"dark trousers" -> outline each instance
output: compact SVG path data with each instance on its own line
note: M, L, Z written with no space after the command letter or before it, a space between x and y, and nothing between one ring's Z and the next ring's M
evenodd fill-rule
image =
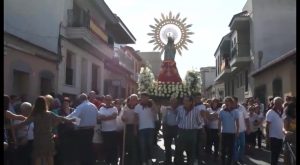
M157 145L158 138L159 132L159 130L161 126L160 120L156 121L155 122L154 137L153 136L154 140L153 138L153 144L156 145Z
M233 133L222 133L221 142L222 143L221 156L222 165L231 165L232 161L234 147L235 141L235 134ZM225 157L227 156L227 162L225 158Z
M165 150L165 157L166 163L171 163L172 161L172 151L171 147L173 139L175 141L177 135L178 127L176 126L172 126L164 125L163 128L163 134Z
M196 140L196 146L195 155L196 157L194 158L198 159L199 162L205 159L205 149L207 138L206 139L206 135L207 137L205 128L200 128L202 129L196 129L197 133Z
M262 132L259 127L257 131L256 130L256 134L257 144L260 149L261 148L262 138Z
M127 124L129 125L126 125L126 129L125 144L125 153L126 151L125 158L125 165L138 165L138 141L137 141L138 139L134 132L135 126L131 124Z
M206 151L207 153L211 153L212 151L212 146L214 146L214 155L217 156L218 156L219 146L219 140L220 140L219 138L218 129L208 129L207 136L207 144Z
M271 157L271 165L276 165L278 164L278 160L281 152L282 151L283 141L282 139L279 139L271 137L270 140Z
M74 138L78 139L77 140L77 151L76 155L77 155L81 165L92 165L94 164L94 160L92 144L92 140L94 132L94 129L80 129L75 131L76 136Z
M117 148L118 154L117 154L120 159L121 160L122 160L123 148L123 138L124 134L123 130L121 131L117 131Z
M107 164L117 164L118 162L118 155L117 157L118 152L117 145L117 132L115 131L110 131L104 132L103 130L102 135L103 139L104 149L106 153L106 155L105 160Z
M197 130L193 129L178 129L178 133L175 143L176 141L175 158L175 165L180 165L184 164L183 159L183 151L186 151L187 155L187 163L188 165L192 165L194 162L196 157L195 154L196 146L197 134Z
M153 143L154 129L150 128L145 129L139 130L139 141L141 157L142 162L147 162L147 161L152 159L153 151Z
M16 160L18 165L31 165L31 156L33 149L33 140L31 140L26 143L28 144L20 145L18 146L17 151L17 158Z

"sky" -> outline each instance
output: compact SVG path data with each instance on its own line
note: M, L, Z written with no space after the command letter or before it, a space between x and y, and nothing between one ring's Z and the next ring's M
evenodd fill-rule
M161 12L165 15L171 11L174 15L180 13L180 19L187 17L186 24L193 24L189 29L196 34L194 34L190 37L193 43L187 43L188 50L183 50L181 57L178 52L176 55L175 60L177 64L178 71L182 79L184 79L185 75L188 70L198 70L202 67L215 66L215 61L214 54L223 36L227 34L230 30L228 26L230 21L234 14L241 12L247 0L105 0L105 1L112 11L120 17L124 23L134 36L136 39L136 44L130 44L134 49L143 52L153 51L154 46L153 43L148 43L152 37L146 34L151 32L149 25L155 25L154 18L161 19Z

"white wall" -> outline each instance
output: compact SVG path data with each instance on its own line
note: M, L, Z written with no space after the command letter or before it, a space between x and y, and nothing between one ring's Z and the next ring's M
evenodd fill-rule
M82 88L87 90L86 92L90 91L91 89L92 73L92 64L96 64L99 68L98 73L98 78L97 87L99 92L100 90L100 94L103 94L104 78L104 63L99 59L90 54L76 46L65 40L62 40L62 51L63 61L59 64L58 83L58 93L80 94ZM65 79L66 73L65 75L66 54L67 50L70 50L75 54L74 57L76 61L76 65L74 71L75 73L74 84L73 86L65 85ZM86 59L86 64L83 64L81 60ZM86 81L82 81L81 79L82 77L86 77Z
M249 93L245 93L245 97L249 97L253 96L254 83L254 79L249 75L254 71L258 69L258 52L261 51L263 52L263 56L261 66L269 62L296 47L296 0L247 0L247 1L243 9L243 11L247 10L250 14L251 19L250 24L250 55L252 60L248 69L249 76L248 77L249 84L248 85Z
M262 64L263 65L296 47L296 0L253 0L253 41L253 49L255 54L255 58L257 59L257 55L258 51L263 51L263 55ZM255 68L259 67L258 66L258 61L259 60L255 60Z
M64 14L65 0L4 0L4 30L17 36L32 43L42 47L51 51L57 54L57 46L59 27L60 22L64 19Z
M216 77L216 68L214 67L215 68L207 67L202 67L204 68L200 68L200 73L202 80L203 78L202 82L204 82L205 88L209 87L209 86L214 84L214 81Z
M207 87L214 84L214 81L216 77L215 71L216 73L216 69L209 69L209 72L205 72L205 83L206 87Z

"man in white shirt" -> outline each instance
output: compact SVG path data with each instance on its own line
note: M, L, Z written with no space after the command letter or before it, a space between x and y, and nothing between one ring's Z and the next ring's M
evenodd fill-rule
M30 165L31 159L32 148L33 140L33 121L32 123L17 130L16 133L17 140L18 146L18 150L17 155L18 159L16 160L18 163L19 164ZM20 111L21 115L26 116L24 117L29 117L32 111L32 106L29 102L25 102L20 105ZM23 122L19 120L14 120L14 123L17 124Z
M110 95L106 95L104 99L106 105L100 108L99 112L98 113L98 117L101 121L102 127L102 131L101 131L103 138L104 145L104 149L106 152L106 156L105 160L107 164L111 164L115 165L118 163L117 146L117 123L116 119L118 114L118 111L116 107L112 106L112 98Z
M284 136L283 128L284 126L283 120L281 116L283 100L281 97L275 97L274 100L274 107L267 112L266 117L267 124L266 127L267 139L268 137L270 142L271 156L271 165L277 165L278 163L279 156L282 149L283 142Z
M236 162L238 161L242 164L243 164L243 160L245 149L245 136L246 132L248 135L250 132L249 114L248 113L244 106L238 103L238 99L237 97L233 97L234 101L234 105L235 109L238 113L239 121L239 134L235 141L234 157L234 161Z
M197 110L198 112L199 110L199 117L200 123L198 124L197 133L197 141L196 153L196 158L198 161L199 162L204 161L205 156L205 152L204 148L206 144L206 133L204 127L206 123L207 118L206 117L206 112L207 114L206 107L201 100L201 93L196 93L195 96L194 101L195 105L194 105Z
M143 165L148 164L148 165L152 164L152 160L153 144L154 131L155 125L154 120L155 122L155 118L156 113L154 109L149 105L149 96L147 93L143 92L142 94L141 92L141 100L140 104L136 105L134 110L136 114L136 120L138 121L139 133L138 132L139 136L140 147L141 157L143 164Z
M178 110L178 99L174 97L170 98L170 106L166 106L166 112L163 118L163 134L165 150L165 164L171 164L172 162L172 148L171 150L172 141L176 139L178 128L176 119Z
M206 149L206 153L211 153L212 151L212 145L214 145L214 157L217 158L219 154L218 155L219 149L219 135L218 124L219 122L218 117L221 109L219 106L219 100L213 97L211 107L209 108L207 108L208 113L209 113L207 117L208 122L207 143L208 144L205 149Z
M75 134L77 135L73 138L76 138L78 150L77 152L80 161L84 164L92 164L94 163L92 146L92 141L94 130L94 128L97 122L97 109L95 105L90 102L89 101L87 95L83 93L79 97L81 104L78 106L76 108L71 114L66 117L71 118L79 118L80 122L77 128Z

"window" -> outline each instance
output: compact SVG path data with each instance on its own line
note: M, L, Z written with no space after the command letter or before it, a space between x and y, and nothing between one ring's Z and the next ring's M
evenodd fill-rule
M52 92L52 84L51 79L46 78L42 77L41 76L40 83L40 93L41 95L45 95L51 92Z
M12 86L13 92L11 92L17 95L28 94L30 87L29 89L30 85L30 75L29 73L17 70L13 70L13 79Z
M96 91L97 90L98 90L97 86L98 74L98 66L94 64L92 64L92 85L91 83L92 90Z
M217 76L218 75L219 67L217 60L216 58L216 67L217 67L215 75Z
M114 48L114 41L112 37L110 36L108 36L108 45L110 48Z
M87 66L88 68L87 64L87 60L84 58L82 58L81 63L81 91L83 92L87 92Z
M282 79L280 78L275 78L273 81L272 85L273 91L273 96L276 97L277 96L282 97Z
M266 103L266 85L264 84L262 85L261 85L257 87L255 87L254 91L254 95L259 98L260 102L264 104Z
M241 86L245 85L243 83L243 73L240 73L239 79L240 85Z
M235 78L235 82L238 89L240 86L239 82L239 78L240 74L238 74Z
M229 84L230 85L228 81L226 82L225 83L225 96L229 96L230 95L229 91L230 91L229 87L230 88Z
M66 71L65 84L69 85L73 85L74 74L73 65L72 67L73 59L73 54L69 51L67 51L66 62Z
M231 96L234 96L234 80L232 80L231 83Z
M248 90L248 70L246 70L245 73L245 92L249 91Z

